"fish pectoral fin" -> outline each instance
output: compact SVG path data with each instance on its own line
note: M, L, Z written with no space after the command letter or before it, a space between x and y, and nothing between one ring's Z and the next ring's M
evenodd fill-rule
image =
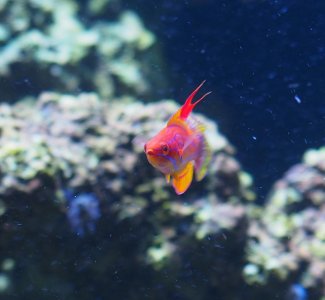
M192 128L191 128L193 132L186 140L186 141L183 146L182 150L181 148L182 153L186 151L186 149L198 140L203 140L204 138L203 132L205 131L205 126L197 121L194 122L196 122L195 125L193 120L192 123Z
M166 174L165 176L167 184L168 183L170 182L170 174Z
M176 193L179 195L184 193L189 187L192 181L193 177L193 162L191 161L180 171L177 172L173 174L173 178L172 183Z

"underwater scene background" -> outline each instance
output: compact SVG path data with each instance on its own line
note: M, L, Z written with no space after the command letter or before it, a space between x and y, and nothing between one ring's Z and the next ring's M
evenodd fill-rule
M325 300L325 107L324 103L325 5L324 1L282 0L192 0L186 1L102 0L0 0L0 299L171 299L180 300L209 299L232 300L246 299ZM167 120L179 107L194 88L205 79L204 90L214 92L196 109L195 116L206 125L206 136L212 150L212 159L206 176L202 182L194 182L184 195L178 196L160 173L148 164L142 145L165 126Z

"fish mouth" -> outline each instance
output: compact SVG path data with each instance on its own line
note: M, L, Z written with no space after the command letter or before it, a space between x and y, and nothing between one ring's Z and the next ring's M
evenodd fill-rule
M155 152L154 150L149 148L148 150L147 145L146 143L144 146L144 151L146 155L152 156L156 153Z
M162 157L157 154L154 150L150 149L144 153L146 154L146 155L149 162L156 167L159 166L163 165L165 163L162 161Z
M157 155L156 151L153 149L146 149L145 153L150 156L154 156Z
M154 151L152 150L148 150L146 153L146 154L151 156L154 155Z

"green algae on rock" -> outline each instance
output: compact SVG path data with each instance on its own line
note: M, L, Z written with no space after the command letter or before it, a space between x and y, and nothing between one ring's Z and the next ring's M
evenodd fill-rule
M125 257L119 257L118 253L128 251L128 269L133 270L143 269L152 272L152 276L160 278L166 270L173 269L172 278L180 277L185 258L195 259L192 255L202 246L214 253L226 243L232 251L239 251L243 254L246 225L246 205L253 195L251 183L234 157L234 150L219 132L215 123L199 115L207 126L207 137L211 145L213 156L209 173L203 181L192 186L180 199L165 182L164 178L147 163L143 150L143 141L154 135L179 107L175 102L168 100L146 105L128 97L103 101L95 94L65 95L54 93L44 93L36 100L30 99L11 106L6 104L0 105L0 170L0 195L5 208L3 216L7 221L5 226L0 226L0 244L9 246L17 265L32 266L26 262L34 249L24 237L29 232L33 232L39 251L47 251L47 255L38 261L33 260L34 285L40 288L53 280L60 286L67 280L78 280L78 264L67 262L61 266L55 265L61 277L48 278L40 273L43 268L47 268L49 261L54 261L57 254L48 249L48 241L54 249L60 245L60 236L65 236L65 246L60 251L73 251L74 259L84 264L83 252L73 248L79 243L71 231L66 215L71 208L66 190L72 190L74 194L93 193L99 201L97 205L101 212L101 217L97 217L96 234L89 234L104 251L95 250L95 259L100 265L85 267L98 281L104 269L113 271L114 265L124 262ZM214 267L223 271L228 263L233 271L237 268L236 274L241 274L239 265L232 261L224 260L214 260ZM211 279L212 288L228 289L226 285L220 285L214 278L215 272L208 275ZM74 299L73 290L60 289L59 295ZM107 236L123 237L123 241L107 242ZM19 259L19 250L23 246L27 254ZM26 290L24 283L20 283L19 290ZM211 257L207 255L204 261L208 264ZM10 284L15 288L16 283L13 279ZM41 242L45 235L47 243ZM12 234L18 238L11 240ZM124 291L126 299L128 292ZM36 291L32 294L39 296Z
M162 75L155 74L155 70L151 69L147 61L155 61L155 65L159 65L159 55L155 46L155 35L145 28L137 13L120 8L117 12L112 1L89 1L88 10L84 10L83 5L77 1L71 0L50 0L40 1L36 0L16 1L3 0L0 9L0 15L3 21L0 27L0 77L13 82L23 82L33 74L33 78L27 80L32 81L33 89L41 91L47 90L76 93L81 90L96 90L101 96L108 97L118 94L122 88L124 95L127 90L130 94L145 96L152 92L150 85L159 77L161 87L163 84ZM3 93L7 99L17 99L22 96L8 87ZM94 14L101 16L94 19ZM103 8L98 12L98 6Z
M265 208L261 208L260 216L251 221L249 232L250 237L247 252L248 263L243 271L248 282L267 284L272 276L284 281L293 276L306 287L315 289L319 294L325 294L325 233L325 183L324 179L325 171L325 148L308 150L304 155L303 162L294 166L287 171L282 179L278 180L274 185L268 198Z

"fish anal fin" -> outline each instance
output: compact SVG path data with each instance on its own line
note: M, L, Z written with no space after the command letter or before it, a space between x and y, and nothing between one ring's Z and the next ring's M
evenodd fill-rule
M191 161L181 170L173 174L173 178L172 183L176 193L179 195L183 194L189 187L192 181L193 177L193 171L194 163Z

